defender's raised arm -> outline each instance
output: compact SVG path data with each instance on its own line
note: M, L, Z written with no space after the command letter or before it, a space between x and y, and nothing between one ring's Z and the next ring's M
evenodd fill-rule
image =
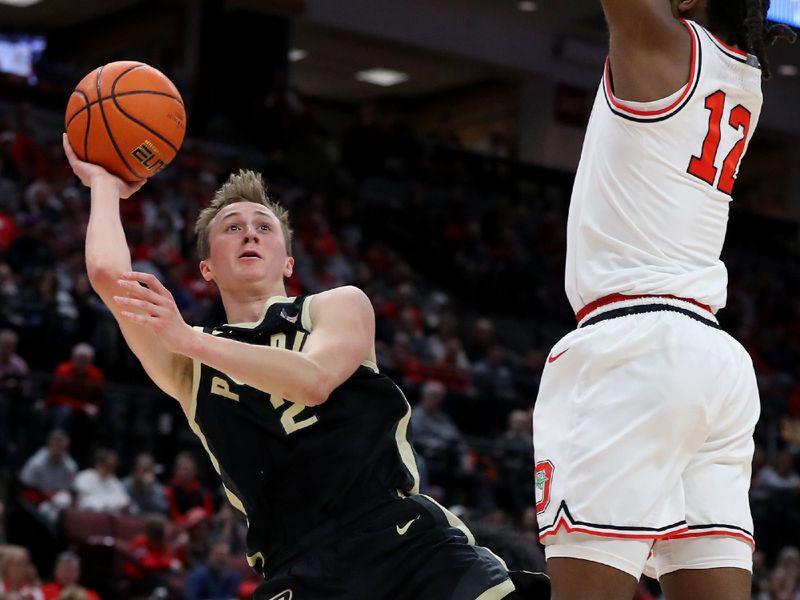
M607 20L610 33L610 43L609 54L615 94L619 97L630 101L647 102L664 98L675 92L688 82L691 65L692 46L690 33L682 22L676 18L699 18L701 0L602 0L603 9Z

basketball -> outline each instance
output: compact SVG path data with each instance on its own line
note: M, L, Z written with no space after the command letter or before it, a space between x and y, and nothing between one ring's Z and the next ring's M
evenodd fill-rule
M70 144L80 160L100 165L113 174L128 182L135 182L153 176L173 160L183 142L186 126L185 108L179 91L165 75L147 64L130 61L111 62L94 70L82 79L70 96L65 115L65 128Z

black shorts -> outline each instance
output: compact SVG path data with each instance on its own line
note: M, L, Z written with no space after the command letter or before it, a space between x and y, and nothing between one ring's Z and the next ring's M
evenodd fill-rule
M427 497L413 496L393 503L341 532L337 537L299 556L268 575L268 579L255 593L254 600L497 600L513 597L514 587L505 564L487 549L473 544L472 535L456 517Z

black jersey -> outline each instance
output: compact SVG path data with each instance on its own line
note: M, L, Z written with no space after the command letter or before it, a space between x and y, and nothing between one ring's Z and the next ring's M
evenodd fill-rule
M319 406L307 408L240 383L229 376L195 360L194 369L194 400L189 417L190 425L206 447L231 503L246 515L248 522L248 561L263 574L294 552L298 542L323 533L330 535L338 520L396 495L417 493L419 479L409 433L410 407L400 389L373 364L363 364ZM257 323L221 326L205 332L247 343L301 351L312 328L309 309L312 295L295 298L273 297L267 302L263 317Z

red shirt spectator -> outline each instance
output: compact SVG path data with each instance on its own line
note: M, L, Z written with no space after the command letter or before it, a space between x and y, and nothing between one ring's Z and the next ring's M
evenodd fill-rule
M96 414L100 407L104 376L101 370L92 364L94 357L94 350L89 344L77 344L73 349L71 359L58 365L54 372L54 378L45 402L48 407L65 406L92 414Z
M192 508L199 507L204 509L210 517L213 513L213 504L211 496L202 486L196 477L196 463L191 454L185 452L179 454L176 458L174 473L172 480L165 489L169 507L170 518L174 522L182 525L186 523L188 514Z
M54 572L54 582L43 585L41 589L45 600L57 600L62 590L69 587L79 585L80 573L80 559L77 554L68 551L60 554L57 560ZM97 593L89 589L83 588L88 600L101 600Z
M145 534L137 536L132 540L129 550L132 561L123 566L125 573L132 579L141 581L150 577L165 574L171 571L179 571L184 567L177 557L174 549L167 542L166 530L167 522L162 515L150 515L145 522Z

